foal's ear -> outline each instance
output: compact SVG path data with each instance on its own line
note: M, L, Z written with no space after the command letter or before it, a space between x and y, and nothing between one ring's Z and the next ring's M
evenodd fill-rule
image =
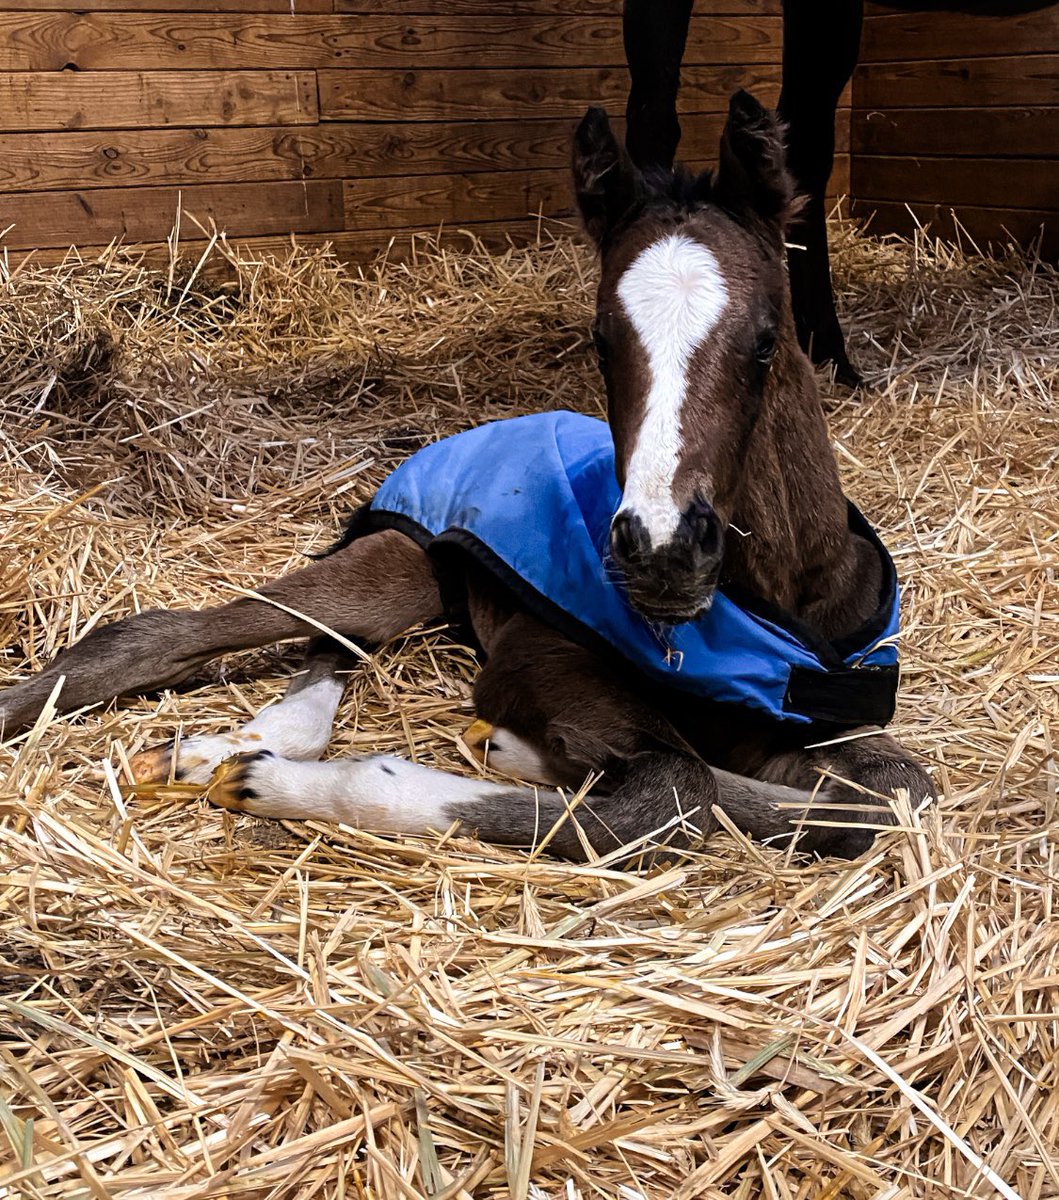
M721 139L719 164L714 185L714 200L735 215L750 212L783 228L796 207L794 181L786 166L783 126L776 114L763 106L748 92L741 90L732 95L728 117Z
M637 173L620 147L605 111L596 106L588 109L576 130L573 143L572 164L574 187L579 209L587 232L599 246L606 235L633 206L637 198Z

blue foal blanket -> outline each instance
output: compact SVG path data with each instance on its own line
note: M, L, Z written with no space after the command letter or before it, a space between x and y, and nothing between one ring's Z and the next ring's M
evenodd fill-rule
M374 529L396 526L445 563L449 547L460 547L500 578L535 615L592 649L610 647L653 682L799 724L821 721L846 727L885 723L892 717L897 683L895 636L898 628L898 592L891 558L860 513L850 504L850 527L873 544L880 554L884 580L876 614L855 634L833 645L792 616L754 598L729 594L722 583L708 612L692 622L663 627L647 622L629 603L622 581L606 568L610 522L620 503L611 435L605 422L562 411L493 422L429 445L398 467L353 521L346 540Z

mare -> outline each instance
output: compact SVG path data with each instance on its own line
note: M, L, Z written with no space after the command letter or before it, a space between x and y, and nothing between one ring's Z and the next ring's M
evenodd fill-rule
M782 82L778 110L787 127L788 163L805 202L790 230L789 274L794 316L801 344L817 363L832 362L840 381L856 386L860 377L849 360L836 312L831 280L825 217L825 196L834 161L836 107L858 61L865 0L782 0L783 24ZM623 32L631 80L627 111L627 147L634 164L643 169L671 169L681 134L676 107L680 71L694 0L623 0ZM946 10L985 16L1004 17L1051 7L1057 0L886 0L888 7L906 11Z
M147 750L132 763L135 778L210 781L208 797L227 808L268 817L314 819L383 831L419 833L458 826L496 843L539 847L570 858L689 846L717 826L717 807L749 835L813 852L855 856L871 844L876 828L893 822L888 800L900 789L916 804L932 793L930 781L908 752L878 726L855 728L841 717L795 724L656 684L631 668L619 652L579 643L532 612L509 585L471 556L455 556L473 635L487 656L475 687L479 752L488 733L492 765L522 780L578 789L590 775L599 777L575 808L557 791L463 777L386 756L322 761L351 659L320 627L373 647L445 612L435 562L416 539L390 527L344 538L330 554L247 597L201 611L149 610L94 630L40 673L0 694L0 725L7 734L34 721L62 678L58 704L65 711L180 682L213 656L288 639L311 637L308 661L283 698L239 730ZM744 92L733 97L715 174L643 176L621 151L604 112L590 109L574 135L573 174L579 208L602 261L595 333L606 386L618 501L604 516L610 569L622 575L633 610L662 625L705 620L721 594L744 594L819 641L837 645L877 612L888 560L849 518L811 366L797 343L783 268L784 236L795 202L778 119Z

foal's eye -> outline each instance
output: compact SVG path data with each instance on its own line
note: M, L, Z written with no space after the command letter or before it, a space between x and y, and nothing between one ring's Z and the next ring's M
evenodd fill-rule
M754 357L757 363L763 367L768 367L771 363L776 351L776 336L771 333L762 333L757 339L754 349Z

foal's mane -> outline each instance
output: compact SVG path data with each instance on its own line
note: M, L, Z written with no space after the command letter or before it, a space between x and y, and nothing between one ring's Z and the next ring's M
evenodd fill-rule
M650 167L643 170L635 169L635 181L628 207L621 217L607 233L604 243L611 245L626 232L631 225L644 216L675 219L687 216L712 205L726 212L747 229L764 228L764 224L755 213L726 202L724 194L717 186L717 169L696 171L677 161L672 168ZM803 197L791 195L784 207L787 217L795 216L802 206Z
M632 225L645 216L675 219L689 215L709 204L714 199L713 182L714 172L708 170L697 173L681 163L676 163L672 168L650 167L643 170L632 167L626 159L624 166L631 176L626 208L619 218L614 220L601 239L604 250L619 240Z
M660 167L653 167L642 173L643 193L636 215L651 211L661 214L682 215L690 213L711 202L713 198L713 171L694 172L682 163L678 163L670 171Z

